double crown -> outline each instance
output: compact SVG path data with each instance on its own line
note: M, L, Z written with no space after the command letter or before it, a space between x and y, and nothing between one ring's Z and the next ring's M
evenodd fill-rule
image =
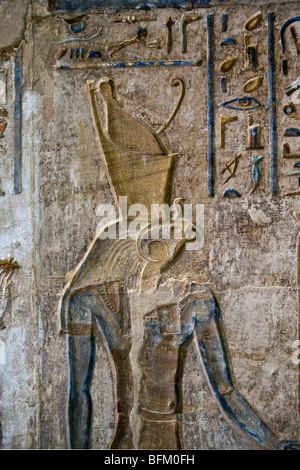
M131 112L125 109L117 98L115 85L112 79L104 78L99 81L96 88L93 82L88 82L91 109L105 167L110 186L117 204L120 196L127 196L128 206L138 203L144 205L150 214L152 204L166 204L171 205L173 179L177 154L170 154L167 148L161 139L159 133L154 130ZM98 91L105 103L105 125L99 117L96 95ZM184 86L182 86L181 102L184 90ZM170 116L173 118L178 109Z

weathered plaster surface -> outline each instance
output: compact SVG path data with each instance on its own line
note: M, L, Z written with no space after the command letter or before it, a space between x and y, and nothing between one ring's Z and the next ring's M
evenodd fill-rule
M0 36L1 50L9 48L15 47L23 40L26 24L26 18L29 1L25 0L2 0L0 6Z
M269 135L267 53L267 6L262 2L238 2L238 7L219 2L215 11L215 97L216 117L220 111L218 105L230 97L240 96L248 75L243 69L243 27L246 20L260 9L263 13L262 26L251 34L259 46L259 73L265 78L254 96L263 104L254 116L261 126L264 158L260 165L262 177L259 189L250 197L252 164L247 151L247 126L246 113L226 128L226 150L219 149L220 133L217 118L215 127L216 157L215 198L207 197L206 14L214 11L215 2L208 8L195 9L203 19L188 26L188 50L184 60L202 59L203 63L200 67L85 70L56 70L56 57L61 46L58 42L70 36L69 25L62 19L63 13L51 15L44 2L0 2L0 49L11 55L0 66L7 70L7 97L8 123L5 138L0 140L0 175L5 197L0 197L0 256L13 255L22 267L14 276L11 288L11 305L5 316L6 329L0 332L0 448L39 448L50 449L67 447L66 405L68 386L66 339L59 336L58 299L65 282L65 274L76 267L94 236L100 221L96 211L100 203L113 203L113 198L104 170L91 119L86 82L108 76L114 80L123 103L152 126L164 123L179 97L168 81L174 75L183 76L187 88L183 106L163 138L168 147L179 154L174 183L174 197L183 196L188 203L204 204L205 224L204 248L197 252L186 251L168 275L176 279L211 283L219 299L237 387L277 433L284 439L297 439L299 431L297 420L297 366L292 363L292 343L297 338L296 245L298 230L292 214L299 209L299 197L286 198L283 194L291 188L291 179L284 177L291 162L281 158L283 131L289 124L281 108L290 101L283 90L291 81L280 73L279 28L287 18L299 15L299 2L274 2L270 7L275 13L277 115L279 196L271 197L269 186ZM186 449L256 449L256 445L231 426L221 414L206 382L193 340L187 348L183 385L183 437ZM92 388L94 406L91 447L96 449L109 447L115 425L113 375L106 349L99 333L97 339L97 358ZM103 51L103 62L111 61L106 51L108 45L136 34L137 24L110 23L113 19L137 14L136 10L115 11L101 10L88 12L86 37L91 36L103 26L102 33L92 46ZM13 155L14 49L22 42L23 64L22 147L22 194L13 194ZM149 41L159 38L164 42L163 25L170 15L178 20L174 27L173 60L180 56L180 19L182 10L146 10L147 15L157 16L157 21L148 23ZM226 34L239 39L234 52L239 58L239 65L231 72L227 95L221 92L217 70L226 53L218 45ZM119 52L115 62L156 59L165 60L165 51L134 46ZM236 153L243 153L236 176L223 187L220 171ZM244 196L239 200L222 199L223 190L233 186ZM291 42L288 44L290 76L297 74L297 64ZM229 13L230 25L228 33L221 33L221 13ZM293 101L299 106L299 90Z

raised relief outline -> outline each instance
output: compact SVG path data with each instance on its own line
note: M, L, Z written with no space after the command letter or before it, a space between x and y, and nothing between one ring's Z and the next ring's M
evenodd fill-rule
M0 258L0 329L5 329L6 327L3 321L3 319L8 303L10 297L9 288L11 282L11 278L15 271L21 267L16 260L16 259L9 255L8 254L7 258Z

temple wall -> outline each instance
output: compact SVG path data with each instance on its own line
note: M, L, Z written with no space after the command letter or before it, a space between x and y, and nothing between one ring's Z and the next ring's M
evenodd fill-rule
M180 87L171 87L170 80L175 76L184 80L186 91L180 109L161 137L169 152L178 154L174 177L172 199L182 197L188 203L204 207L204 243L198 251L185 251L162 278L209 284L218 299L236 387L282 439L297 440L299 435L298 406L298 365L292 361L294 341L298 338L297 268L300 264L300 255L296 252L299 227L292 213L299 212L300 175L285 176L300 169L294 166L300 159L299 133L300 89L287 96L286 89L299 78L299 20L286 27L284 53L280 33L287 19L299 17L300 1L213 1L183 2L164 8L160 1L139 10L131 0L120 8L119 2L86 1L86 10L78 2L0 0L0 80L5 88L0 94L0 115L8 123L0 138L0 258L14 257L20 266L12 275L0 338L0 447L4 449L60 449L69 447L67 422L68 372L67 335L59 335L60 325L58 306L66 275L80 263L101 224L100 204L113 204L117 208L92 120L86 81L108 77L114 82L118 99L124 108L134 113L152 129L156 130L165 123L175 107L180 93ZM187 346L182 381L182 437L185 449L258 449L259 445L232 425L220 410L202 367L194 337ZM94 449L109 448L116 421L114 373L109 351L101 334L96 332L96 359L91 391L93 402L90 447ZM138 28L148 28L145 44L137 41L114 52L112 45L136 37ZM186 26L186 52L182 48L183 34L182 15L200 17ZM166 46L167 22L170 17L174 20L170 50ZM257 25L245 27L246 22L260 11L262 15ZM261 173L253 177L253 156L264 156L256 165ZM224 62L231 57L237 58L228 71ZM101 118L105 119L103 102L98 101ZM291 102L294 106L290 115L283 112ZM233 38L232 43L220 45L225 38ZM234 118L223 125L221 116ZM245 35L249 35L249 45L245 44ZM253 101L245 104L243 97Z

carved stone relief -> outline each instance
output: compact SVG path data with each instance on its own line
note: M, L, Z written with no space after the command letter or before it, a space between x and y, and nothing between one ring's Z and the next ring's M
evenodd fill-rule
M21 268L13 257L9 256L5 259L0 259L0 329L5 329L5 326L3 318L8 304L9 298L9 285L11 281L11 278L15 270Z
M162 238L152 242L148 218L139 214L140 232L128 238L123 210L119 207L121 219L112 221L97 234L82 261L70 275L61 299L62 333L68 335L70 381L68 414L71 448L87 448L90 444L92 420L91 387L95 345L95 329L99 328L111 355L115 380L116 425L110 448L178 449L183 447L181 428L182 386L180 375L184 367L185 350L194 337L198 346L198 353L219 406L232 421L265 448L296 448L298 443L281 440L261 418L238 391L235 385L223 328L221 322L221 307L211 287L205 284L174 280L165 273L180 260L187 239L169 240ZM88 62L91 52L80 53L75 41L90 41L105 36L105 26L99 33L85 32L85 38L72 38L71 58L80 60L76 65L67 60L65 53L59 52L56 70L60 73L69 70L97 70L99 81L87 79L88 93L95 134L100 148L103 165L115 203L119 205L119 196L127 197L129 205L141 203L150 211L151 204L173 204L172 191L177 155L161 135L176 121L177 113L184 113L187 83L184 72L169 81L172 86L180 86L178 102L164 124L148 125L135 111L133 102L130 110L123 104L127 98L119 95L117 81L102 74L107 69L151 67L186 67L204 64L201 56L193 56L193 39L189 37L189 28L207 27L207 104L208 176L207 193L211 198L219 195L216 167L224 160L221 176L229 172L220 184L236 182L245 168L245 155L250 158L253 184L247 193L254 198L267 174L263 164L266 154L258 155L253 152L265 150L261 142L268 138L258 123L264 111L266 91L255 93L268 84L269 146L267 150L270 165L269 182L271 195L278 192L278 158L276 124L274 13L260 11L247 17L240 35L220 37L217 31L217 16L210 12L206 15L196 14L169 15L160 24L164 39L153 33L153 24L159 20L154 15L138 20L138 16L119 17L114 23L134 25L136 34L120 32L116 41L109 40L106 47L90 47L101 51L93 64ZM218 44L230 56L220 61L221 91L229 97L219 104L231 114L219 114L220 156L215 147L215 125L218 109L215 103L215 51ZM243 149L232 158L232 143L237 123L244 122ZM242 199L248 191L221 187L223 198L237 202ZM242 68L244 77L238 84L238 95L230 92L236 68ZM258 37L267 22L265 36L268 55L264 64ZM222 32L229 34L233 15L222 15ZM187 60L175 55L174 46L177 40L179 20L181 54L190 54ZM244 59L234 54L239 43L243 49ZM108 232L117 233L120 239L112 240L105 238ZM159 233L167 223L163 216L157 228ZM156 58L149 59L148 48L156 51ZM122 61L110 62L113 57L122 54ZM260 220L268 223L272 220L262 215ZM136 52L135 62L131 51L134 47ZM244 166L236 173L241 160ZM229 136L225 139L228 124Z
M299 1L171 0L36 0L32 2L0 2L0 249L15 256L0 260L0 374L1 448L142 449L299 449L299 437L299 229L292 216L299 222L300 168ZM19 276L12 276L21 265Z

